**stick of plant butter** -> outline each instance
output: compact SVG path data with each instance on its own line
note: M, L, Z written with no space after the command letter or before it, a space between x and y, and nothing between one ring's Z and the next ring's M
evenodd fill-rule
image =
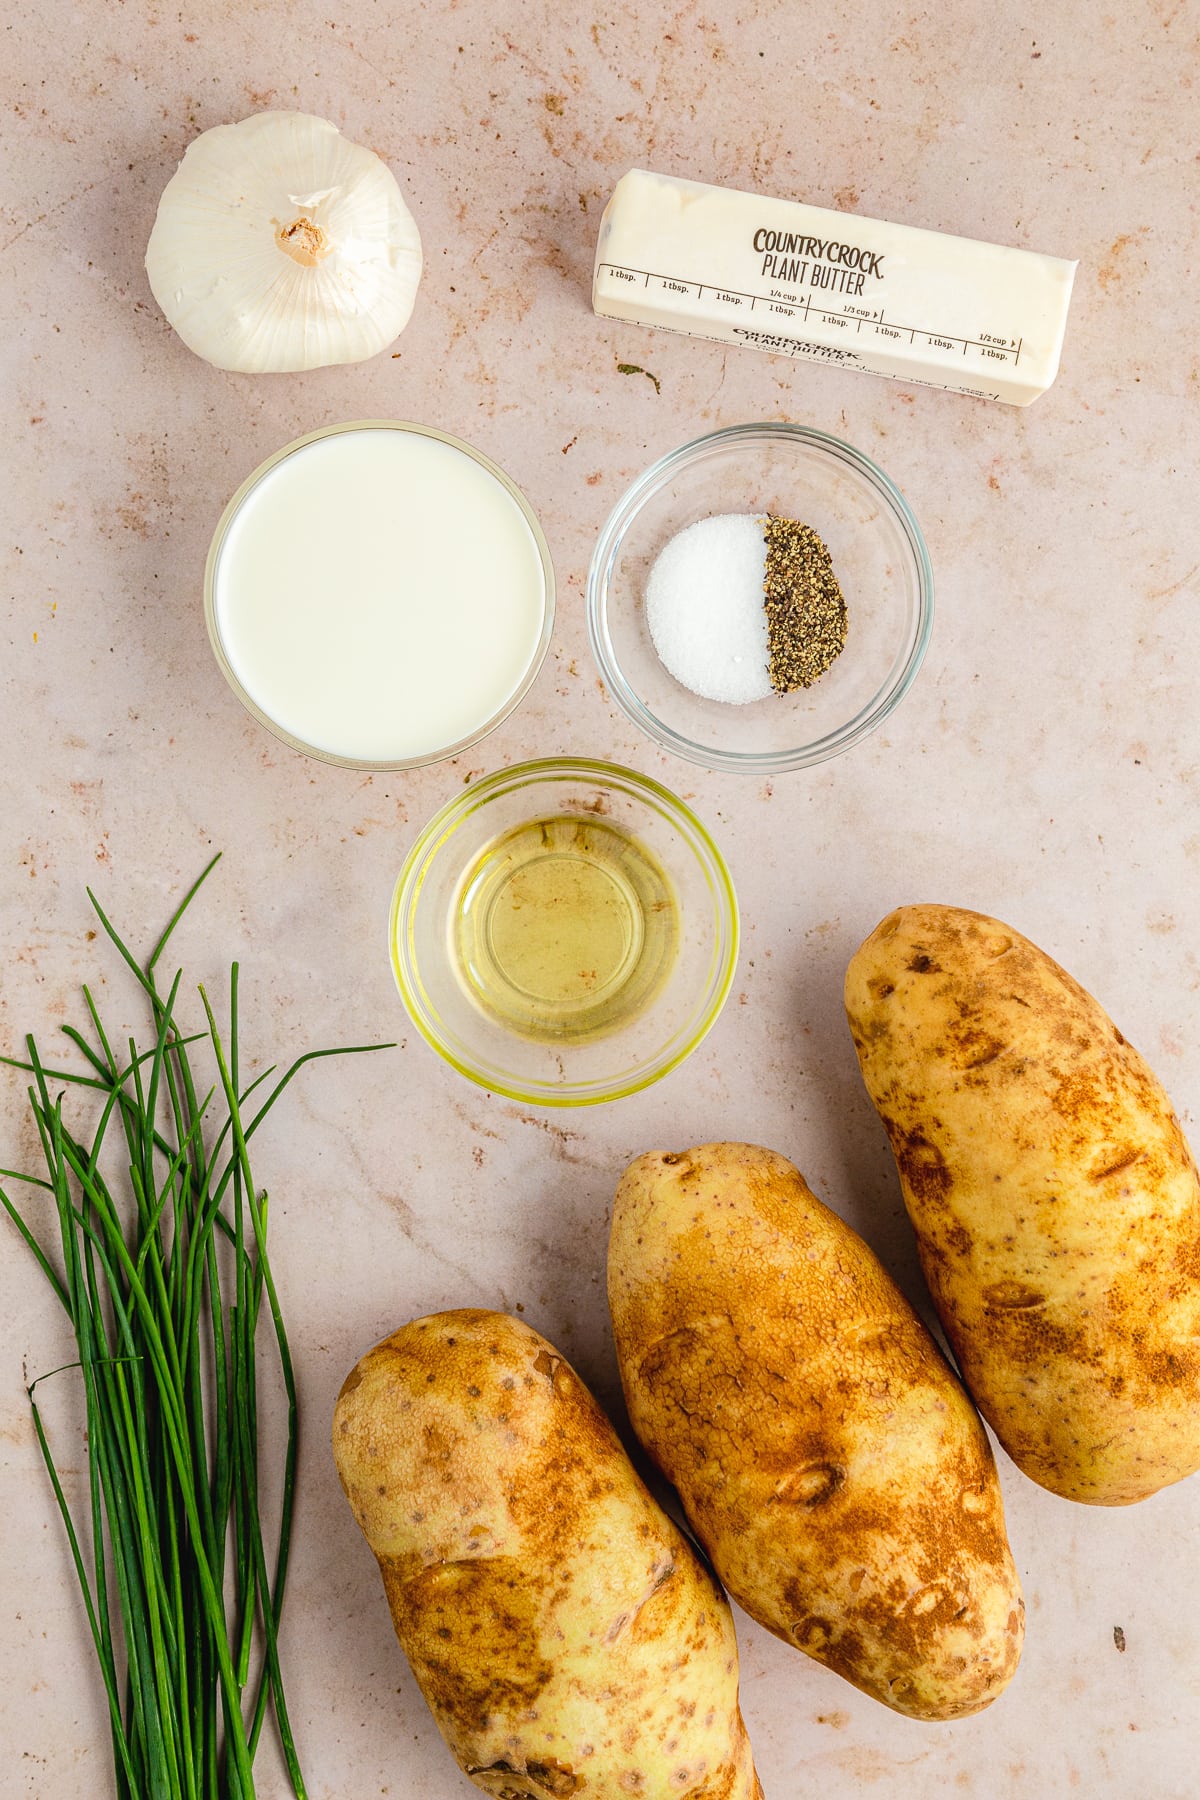
M593 308L603 316L851 368L1014 405L1028 405L1048 388L1057 374L1076 262L635 169L622 176L602 217L594 269Z

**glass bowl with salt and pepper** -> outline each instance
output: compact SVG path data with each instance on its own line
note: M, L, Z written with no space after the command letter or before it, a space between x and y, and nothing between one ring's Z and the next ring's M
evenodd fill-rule
M770 422L723 429L683 446L651 467L624 495L601 533L591 564L587 601L590 642L602 675L619 707L661 747L700 765L767 775L822 762L861 741L894 710L916 676L929 639L933 608L932 575L923 536L904 497L886 474L854 447L805 426Z

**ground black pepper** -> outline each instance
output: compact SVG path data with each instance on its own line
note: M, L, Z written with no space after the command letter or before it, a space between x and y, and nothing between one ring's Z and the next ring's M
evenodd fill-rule
M827 547L814 529L797 521L772 515L764 520L766 551L764 590L768 629L769 674L773 690L781 694L808 687L826 672L845 646L847 631L847 610Z

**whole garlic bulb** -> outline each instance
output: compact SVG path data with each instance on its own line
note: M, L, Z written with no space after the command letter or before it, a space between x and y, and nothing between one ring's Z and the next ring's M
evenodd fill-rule
M367 359L394 340L410 317L422 268L420 234L392 173L375 153L342 137L333 122L298 112L270 111L208 130L192 142L162 195L145 258L150 286L162 311L189 348L219 368L246 372L295 371Z

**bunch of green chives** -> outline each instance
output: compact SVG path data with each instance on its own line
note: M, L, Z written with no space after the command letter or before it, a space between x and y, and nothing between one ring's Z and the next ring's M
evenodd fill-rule
M88 890L102 927L145 991L154 1031L150 1048L112 1044L88 988L83 990L92 1035L62 1027L86 1062L87 1073L47 1069L31 1036L27 1061L0 1059L33 1075L29 1094L47 1175L0 1174L45 1190L60 1242L52 1253L1 1186L0 1199L68 1315L75 1339L87 1427L88 1495L77 1519L63 1490L31 1384L33 1424L67 1533L107 1696L118 1800L253 1800L254 1760L268 1712L273 1711L294 1794L306 1795L284 1697L277 1644L292 1528L297 1449L297 1399L292 1363L267 1250L267 1200L253 1185L247 1144L301 1065L320 1056L357 1053L374 1045L304 1055L261 1097L274 1068L240 1088L237 964L231 968L227 1043L200 988L208 1030L186 1037L175 1021L181 974L163 994L155 970L172 932L218 858L214 858L181 902L143 970ZM288 1411L288 1432L275 1530L266 1529L260 1503L258 1396L255 1347L264 1297ZM64 1121L62 1082L98 1091L99 1123L86 1147ZM201 1096L189 1051L207 1040L217 1079Z

